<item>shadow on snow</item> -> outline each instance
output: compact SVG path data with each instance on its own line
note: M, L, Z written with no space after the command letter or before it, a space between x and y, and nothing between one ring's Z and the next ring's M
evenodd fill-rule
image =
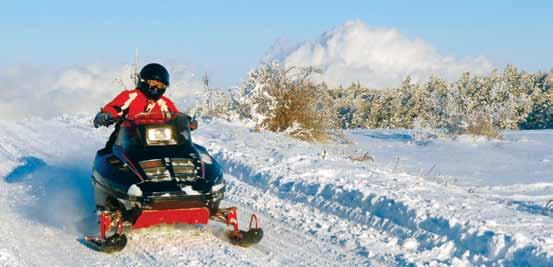
M32 221L51 226L67 231L83 234L93 233L97 231L93 190L90 177L90 166L72 162L62 166L50 165L40 158L29 156L20 159L21 165L9 173L5 178L6 183L25 185L20 188L21 192L14 192L14 198L21 200L15 206L16 210Z

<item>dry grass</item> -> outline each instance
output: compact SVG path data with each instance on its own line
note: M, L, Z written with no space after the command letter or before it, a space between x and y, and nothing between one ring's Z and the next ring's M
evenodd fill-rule
M353 161L367 161L374 162L374 159L367 151L364 155L360 156L350 156L347 158Z
M501 135L491 122L488 120L483 119L479 119L472 123L467 127L466 133L478 136L484 136L491 139L502 139Z

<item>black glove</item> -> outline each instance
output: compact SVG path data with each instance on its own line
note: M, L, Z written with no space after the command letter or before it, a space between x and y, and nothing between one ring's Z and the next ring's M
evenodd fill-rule
M106 127L114 123L114 120L111 114L106 112L99 112L96 116L94 120L94 127L97 128L101 126L106 126Z

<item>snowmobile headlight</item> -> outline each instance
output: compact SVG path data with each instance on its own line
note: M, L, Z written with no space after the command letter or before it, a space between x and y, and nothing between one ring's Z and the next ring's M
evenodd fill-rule
M174 137L173 130L171 126L150 126L146 128L147 144L150 145L173 145L177 143Z

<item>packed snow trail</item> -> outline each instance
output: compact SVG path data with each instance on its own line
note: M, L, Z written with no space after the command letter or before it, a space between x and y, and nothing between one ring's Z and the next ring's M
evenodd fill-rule
M283 135L266 132L253 132L243 125L216 120L202 125L193 135L195 141L207 147L223 165L228 186L224 206L238 206L241 225L248 225L248 214L256 212L266 235L261 243L248 249L233 246L223 237L224 226L216 223L205 226L172 226L158 227L129 233L130 242L123 252L111 255L94 252L78 241L85 234L96 234L97 230L90 176L91 163L96 150L103 145L111 129L92 129L88 117L72 116L48 120L34 119L14 123L0 121L0 266L88 265L97 266L194 266L217 265L244 266L302 266L306 265L337 266L350 265L354 266L463 265L552 266L553 236L553 216L539 204L553 194L553 184L546 181L525 186L509 185L490 187L470 187L406 174L395 168L386 169L384 164L352 161L349 154L335 151L353 151L352 144L314 145L294 140ZM326 159L320 156L322 149L330 151Z

